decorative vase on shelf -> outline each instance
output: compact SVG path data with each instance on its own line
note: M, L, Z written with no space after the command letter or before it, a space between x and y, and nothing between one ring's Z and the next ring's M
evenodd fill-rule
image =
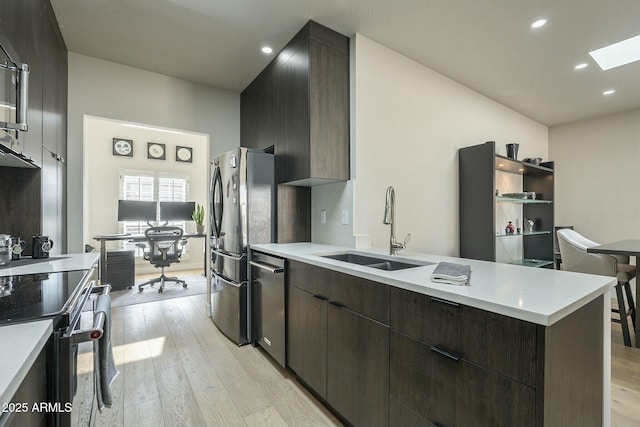
M533 233L534 221L530 219L525 219L524 222L526 228L526 232L529 233Z
M196 224L196 232L199 234L203 234L204 232L204 225L202 224Z
M508 234L514 234L515 229L511 221L509 221L508 224L505 229L505 233Z

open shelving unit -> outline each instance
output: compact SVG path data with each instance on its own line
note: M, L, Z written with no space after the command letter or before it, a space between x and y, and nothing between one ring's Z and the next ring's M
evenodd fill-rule
M462 257L536 267L544 267L548 268L553 266L553 240L554 218L553 213L554 191L554 176L553 161L536 165L512 159L496 154L495 142L487 143L459 149L459 198L460 256ZM505 227L509 220L517 227L523 226L526 218L534 221L533 232L525 232L523 228L512 234L505 233ZM519 192L536 192L536 199L505 197L498 194Z

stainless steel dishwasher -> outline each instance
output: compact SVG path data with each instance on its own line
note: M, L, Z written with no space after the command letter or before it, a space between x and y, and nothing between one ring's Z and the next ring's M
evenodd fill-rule
M251 266L253 325L252 335L255 341L269 353L281 366L286 367L285 296L285 264L287 260L258 252L251 252Z

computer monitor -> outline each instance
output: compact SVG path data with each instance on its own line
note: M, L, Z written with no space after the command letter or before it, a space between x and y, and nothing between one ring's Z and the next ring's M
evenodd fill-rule
M157 202L153 201L120 200L118 202L118 221L156 221L157 206Z
M192 220L192 215L195 209L195 202L159 202L160 206L160 221L175 221Z

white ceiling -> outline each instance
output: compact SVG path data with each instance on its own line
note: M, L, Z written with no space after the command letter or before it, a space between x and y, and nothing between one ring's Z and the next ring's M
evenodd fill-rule
M588 51L640 34L640 0L338 0L51 0L65 40L70 51L238 92L242 91L273 57L260 53L260 47L268 43L277 53L310 18L350 37L357 32L400 53L544 124L554 125L640 107L640 62L603 72L591 59ZM533 31L529 25L542 16L549 20L545 27ZM579 62L590 63L587 69L577 72L572 68ZM603 96L601 92L611 88L617 90L613 96Z

